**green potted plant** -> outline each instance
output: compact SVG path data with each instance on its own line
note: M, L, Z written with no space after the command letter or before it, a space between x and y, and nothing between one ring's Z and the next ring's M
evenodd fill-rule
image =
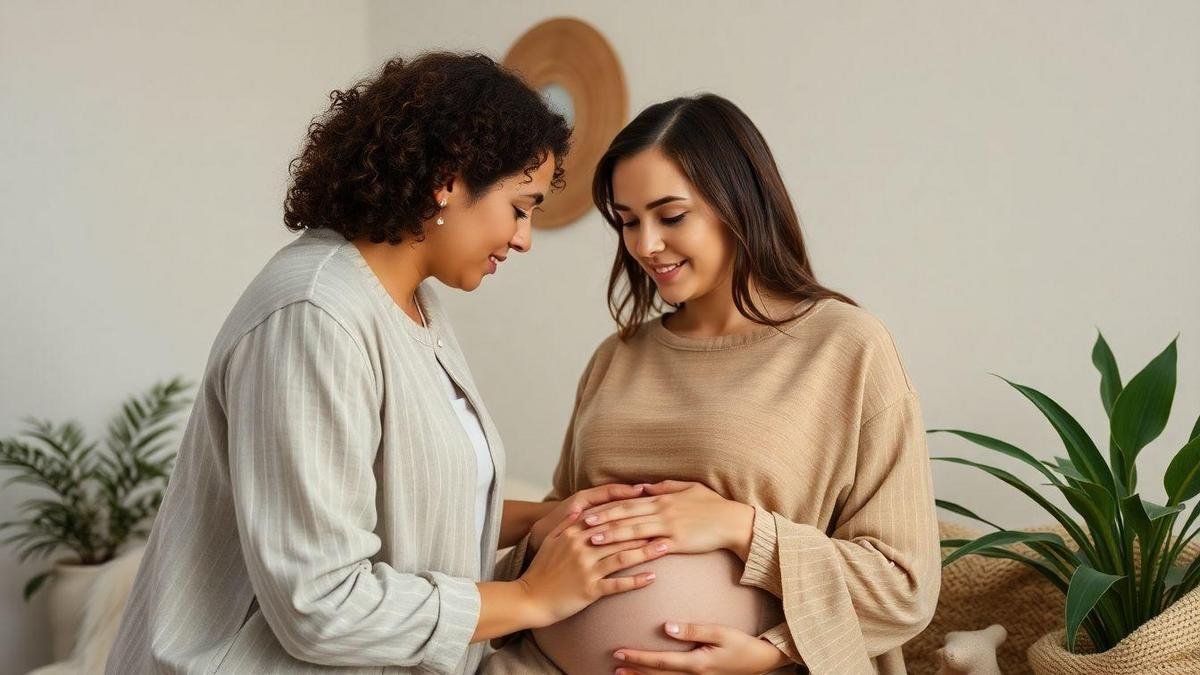
M44 558L64 550L71 555L56 561L51 568L31 578L23 588L26 601L48 581L51 634L56 660L66 657L74 643L88 590L100 567L117 556L124 544L136 537L145 537L162 498L176 454L168 437L177 427L176 414L191 402L183 396L190 385L176 378L154 385L145 395L129 397L109 423L104 452L97 449L97 443L87 441L78 422L70 421L57 425L45 420L25 418L26 428L14 437L0 440L0 464L14 472L4 484L23 483L36 486L49 493L25 500L19 507L20 518L0 524L0 531L9 533L1 542L16 546L21 562L34 557Z
M940 508L988 525L996 530L972 540L945 539L941 545L955 549L944 558L943 567L968 554L1015 560L1034 569L1067 597L1063 629L1043 637L1029 649L1030 665L1038 672L1120 672L1108 668L1129 658L1135 652L1187 649L1188 654L1158 654L1185 669L1200 667L1200 629L1170 612L1173 605L1184 598L1200 612L1200 562L1191 543L1200 530L1194 527L1200 508L1193 503L1181 529L1175 526L1188 509L1187 502L1200 493L1200 418L1195 421L1184 445L1175 452L1162 481L1167 503L1160 504L1144 498L1138 486L1137 456L1166 427L1176 388L1177 338L1124 386L1115 359L1101 333L1092 349L1092 360L1100 376L1100 397L1109 421L1108 454L1104 455L1086 431L1062 406L1033 388L1005 380L1040 410L1061 439L1067 455L1041 461L1023 449L993 437L956 429L930 429L929 433L951 433L1033 469L1044 479L1039 485L1059 491L1074 514L1060 508L1021 478L995 466L958 457L935 457L931 459L972 466L1002 481L1034 501L1050 515L1064 533L1007 530L956 503L937 499ZM1181 630L1193 636L1166 635Z

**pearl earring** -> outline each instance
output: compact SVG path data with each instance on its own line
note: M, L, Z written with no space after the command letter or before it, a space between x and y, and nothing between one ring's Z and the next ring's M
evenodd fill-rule
M440 215L436 220L436 225L443 225L445 221ZM439 203L439 206L444 208L447 204L447 199L443 198Z

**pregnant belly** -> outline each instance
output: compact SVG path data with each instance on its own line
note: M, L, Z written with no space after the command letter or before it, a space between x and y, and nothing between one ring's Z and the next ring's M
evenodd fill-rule
M621 664L611 656L617 648L665 651L688 650L696 645L667 637L662 626L667 622L723 624L754 635L783 621L780 601L765 591L738 583L744 566L740 559L727 550L701 554L675 554L620 572L620 576L652 571L656 573L656 580L645 588L603 598L571 617L551 626L532 631L538 648L568 675L609 675Z

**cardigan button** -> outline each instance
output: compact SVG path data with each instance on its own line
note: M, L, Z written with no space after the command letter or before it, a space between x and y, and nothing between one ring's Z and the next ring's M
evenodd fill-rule
M439 348L444 346L444 344L443 340L439 338L437 341L437 345Z

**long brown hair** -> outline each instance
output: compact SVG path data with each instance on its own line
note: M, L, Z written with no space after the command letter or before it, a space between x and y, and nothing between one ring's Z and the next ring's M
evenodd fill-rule
M742 110L724 97L709 93L689 97L681 97L649 106L618 133L598 163L593 183L593 201L620 240L623 222L613 207L612 175L617 162L653 146L672 159L733 235L735 241L732 274L734 304L741 314L756 323L778 327L794 318L771 319L752 301L749 284L752 277L759 289L797 302L830 297L857 306L852 299L817 282L809 260L798 217L771 152L759 130ZM652 311L662 311L663 302L652 279L619 241L608 285L608 305L622 338L631 337Z

